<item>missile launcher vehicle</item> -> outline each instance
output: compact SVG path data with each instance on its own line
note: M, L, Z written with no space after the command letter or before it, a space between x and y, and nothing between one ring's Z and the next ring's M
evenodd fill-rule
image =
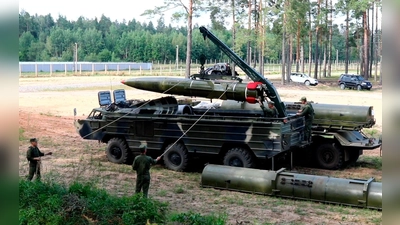
M271 161L273 170L275 157L290 155L291 165L293 161L293 154L305 151L312 156L320 167L326 169L340 169L347 162L354 162L364 150L377 148L382 145L380 141L370 138L363 134L362 129L372 127L375 123L372 107L323 104L313 103L315 114L312 131L312 143L304 139L305 118L294 114L302 106L297 102L283 102L273 84L248 65L223 43L204 27L200 27L200 32L220 48L236 65L240 67L253 82L244 83L240 80L204 80L179 78L149 77L133 78L122 81L125 85L139 89L173 95L192 96L221 100L220 105L216 102L205 108L186 103L180 104L176 98L172 96L149 100L126 100L125 90L115 90L113 94L115 102L111 102L111 92L99 92L99 108L94 108L87 118L75 121L75 127L82 138L107 143L106 153L109 161L116 163L127 163L139 149L139 144L148 144L148 155L164 155L163 159L167 168L178 171L185 170L196 156L204 156L225 165L251 168L265 164L267 160ZM258 103L258 99L265 101L266 97L273 101L278 112L278 117L274 118L265 117Z

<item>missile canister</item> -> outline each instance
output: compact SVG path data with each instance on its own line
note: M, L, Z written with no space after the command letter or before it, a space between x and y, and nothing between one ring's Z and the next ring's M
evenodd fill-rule
M261 84L260 82L243 83L205 80L196 80L180 78L160 77L141 77L139 78L132 78L120 82L126 85L134 88L161 93L201 97L213 99L220 99L224 100L229 99L239 101L245 101L249 103L257 103L257 98L263 94Z
M358 130L364 128L371 128L375 123L374 112L372 106L360 106L346 105L328 104L312 103L314 111L314 117L313 126L321 127L322 128L335 129ZM295 113L301 108L301 103L285 102L286 108L288 114Z
M382 209L382 183L375 182L373 178L368 180L350 179L335 178L326 176L319 176L286 172L282 169L277 171L269 171L238 167L225 166L209 164L204 169L202 173L201 183L203 187L212 187L222 189L246 192L257 194L306 200L316 201L326 203L333 203L380 210Z

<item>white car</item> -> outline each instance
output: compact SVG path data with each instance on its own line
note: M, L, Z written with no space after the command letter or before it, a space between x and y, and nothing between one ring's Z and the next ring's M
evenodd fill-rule
M303 83L308 86L311 85L316 85L318 84L318 80L311 77L306 74L302 73L291 73L290 79L292 80L290 81L296 82Z

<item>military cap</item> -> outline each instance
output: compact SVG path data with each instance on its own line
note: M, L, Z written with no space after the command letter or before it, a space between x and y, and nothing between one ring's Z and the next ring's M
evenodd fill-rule
M306 97L302 96L304 97L301 97L300 101L307 101Z
M30 142L37 142L37 139L36 138L32 138L31 137Z
M147 145L143 144L142 143L139 147L139 149L146 149L147 147Z
M274 102L272 101L268 101L268 104L270 104L274 105Z

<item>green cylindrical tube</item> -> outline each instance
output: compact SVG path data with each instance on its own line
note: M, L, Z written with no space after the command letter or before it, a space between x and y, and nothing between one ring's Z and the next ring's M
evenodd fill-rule
M203 187L211 187L223 189L247 192L259 194L315 201L327 203L331 203L347 205L365 208L382 209L382 183L374 182L374 179L362 180L336 178L325 176L319 176L286 172L282 170L276 171L270 171L245 168L216 165L209 164L204 168L201 181Z

